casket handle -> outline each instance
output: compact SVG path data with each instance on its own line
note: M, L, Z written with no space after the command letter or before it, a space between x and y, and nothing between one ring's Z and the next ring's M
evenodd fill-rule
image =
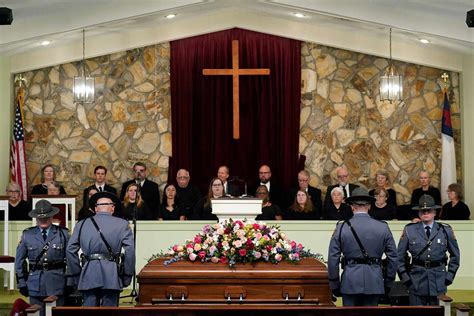
M304 288L300 286L286 286L282 288L282 297L286 300L284 301L289 301L289 299L296 299L299 301L301 301L304 297L305 291L304 293Z
M247 292L245 288L241 286L230 286L226 287L224 292L224 296L227 300L228 303L230 303L232 298L238 298L240 303L246 298Z
M181 298L182 302L183 301L188 297L188 291L186 286L168 286L165 293L167 300L168 298L172 302L174 298Z

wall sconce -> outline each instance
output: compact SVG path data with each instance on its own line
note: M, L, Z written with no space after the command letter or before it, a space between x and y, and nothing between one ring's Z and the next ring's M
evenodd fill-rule
M74 77L74 84L73 88L74 100L75 103L94 103L95 85L95 81L94 77L86 76L85 51L85 31L83 28L83 47L82 70L82 75L79 77Z
M380 100L383 101L397 101L402 100L403 94L403 76L399 75L395 73L395 68L392 63L392 28L390 28L390 34L389 38L390 48L390 56L389 65L386 70L384 75L380 77L380 86L379 84Z

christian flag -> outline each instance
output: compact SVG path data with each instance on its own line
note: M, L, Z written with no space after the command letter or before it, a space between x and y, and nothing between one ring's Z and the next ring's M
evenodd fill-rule
M27 200L27 174L25 154L24 130L23 125L23 118L21 108L21 99L22 98L18 97L15 112L15 119L13 127L13 135L11 147L10 165L11 171L11 180L18 183L21 188L22 192L22 196L23 200Z
M456 166L455 151L453 133L451 122L451 117L450 106L447 94L447 91L445 91L444 96L444 103L442 121L442 159L441 182L441 192L443 204L449 201L446 192L449 184L456 183Z

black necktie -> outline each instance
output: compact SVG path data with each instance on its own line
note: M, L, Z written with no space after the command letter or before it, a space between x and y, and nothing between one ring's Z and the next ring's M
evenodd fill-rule
M426 226L425 228L427 237L429 240L430 236L430 228L431 230L430 226Z
M100 193L101 192L103 191L103 190L101 186L98 188Z
M44 240L48 239L47 238L47 231L43 229L42 232L43 241Z

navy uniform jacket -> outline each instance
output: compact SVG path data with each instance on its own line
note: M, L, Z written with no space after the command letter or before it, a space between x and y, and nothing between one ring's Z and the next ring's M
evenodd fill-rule
M442 261L448 251L449 255L449 264L436 267L427 268L417 265L412 265L410 272L406 271L404 259L407 251L411 254L412 257L418 255L428 242L423 223L419 222L406 225L403 232L398 245L398 271L400 279L404 283L411 280L412 284L409 289L411 293L421 296L435 296L445 293L447 289L445 279L452 283L460 263L460 253L457 241L450 225L434 221L430 237L432 243L423 253L419 255L418 259L424 261Z
M328 262L328 276L331 289L340 289L341 293L346 294L383 294L385 291L384 287L391 287L395 278L397 263L397 255L395 242L387 223L373 219L367 213L356 213L350 221L362 244L370 257L381 258L384 252L388 260L387 273L387 277L384 281L381 266L376 264L347 264L342 275L342 281L339 277L339 267L341 252L346 259L351 258L364 258L359 246L352 233L348 224L343 222L339 222L331 239L329 247Z
M135 250L132 232L126 220L112 216L112 214L100 212L93 216L103 235L111 247L115 254L120 253L123 247L125 255L124 266L124 274L121 278L118 273L117 265L115 262L107 260L92 260L87 262L81 267L78 254L80 248L85 255L98 254L108 255L107 248L90 218L87 218L79 222L75 227L67 248L67 260L70 274L74 279L74 283L79 290L88 290L97 288L115 290L120 290L130 284L135 267Z
M47 238L43 240L41 229L37 226L31 227L23 231L20 242L16 248L15 269L17 277L18 287L22 287L27 286L30 296L40 296L63 295L66 284L65 259L66 259L66 248L69 238L68 228L52 225ZM36 260L43 248L49 242L49 247L41 257L38 263L58 263L63 262L65 268L51 270L31 269L27 276L24 274L23 265L26 259L31 264L35 264Z

